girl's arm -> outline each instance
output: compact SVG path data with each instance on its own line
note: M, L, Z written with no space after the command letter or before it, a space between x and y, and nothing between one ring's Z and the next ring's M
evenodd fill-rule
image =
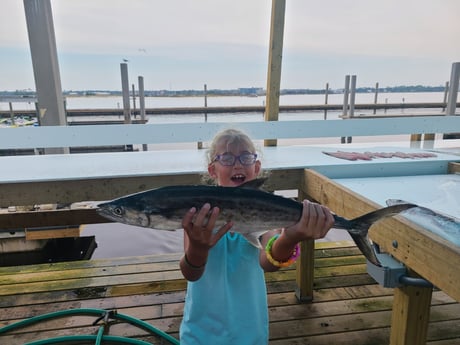
M261 250L259 258L261 267L266 271L277 271L280 267L270 262L265 251L265 248L272 237L279 233L278 238L272 242L270 253L273 260L281 263L286 262L292 257L298 243L304 240L319 239L325 236L334 223L334 218L328 208L319 204L304 200L302 215L299 222L282 230L271 231L263 235L261 240L264 250Z

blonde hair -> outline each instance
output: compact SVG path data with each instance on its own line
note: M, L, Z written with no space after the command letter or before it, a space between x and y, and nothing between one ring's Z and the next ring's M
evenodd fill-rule
M215 158L218 153L217 148L220 144L225 143L229 146L229 145L238 144L244 145L250 152L255 153L257 152L260 157L260 153L257 149L256 146L252 140L246 133L241 130L233 128L229 128L221 131L216 134L210 144L207 150L206 155L207 165L212 164ZM205 184L216 184L216 181L207 173L205 173L202 178L202 182ZM259 176L267 174L261 169Z
M253 142L247 134L240 130L234 129L225 129L215 135L207 151L206 155L208 164L211 164L217 154L217 147L222 143L226 143L228 146L234 144L243 144L251 153L256 153L256 148Z

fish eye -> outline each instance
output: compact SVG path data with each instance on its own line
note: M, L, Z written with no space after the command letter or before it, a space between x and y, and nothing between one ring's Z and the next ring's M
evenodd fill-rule
M119 216L123 215L123 211L121 207L115 207L113 211L115 215Z

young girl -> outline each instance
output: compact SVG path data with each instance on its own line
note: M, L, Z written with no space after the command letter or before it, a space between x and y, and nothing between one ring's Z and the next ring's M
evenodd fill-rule
M252 245L240 234L231 232L232 225L231 221L218 229L214 229L219 212L218 208L208 204L203 205L200 210L193 208L184 216L182 224L184 229L184 254L180 262L181 270L188 283L183 319L180 330L180 341L182 345L236 344L268 344L268 310L264 271L274 271L294 262L299 252L298 241L323 238L334 223L332 215L326 207L304 200L303 205L303 213L298 223L287 228L270 231L262 236L261 242L265 250L260 250ZM237 130L229 129L218 133L212 142L208 152L208 174L218 185L236 187L257 177L261 170L261 163L258 159L253 142L247 135Z

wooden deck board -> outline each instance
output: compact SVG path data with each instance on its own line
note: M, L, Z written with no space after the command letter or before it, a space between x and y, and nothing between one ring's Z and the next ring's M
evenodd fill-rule
M16 267L0 268L0 327L21 320L55 311L80 308L116 309L121 313L141 319L177 337L181 319L185 294L185 282L181 276L178 265L179 254L147 256ZM293 292L295 285L295 269L291 268L266 274L270 322L270 345L303 344L348 344L352 345L369 344L388 344L389 340L393 289L380 287L366 272L364 258L351 242L325 242L316 244L314 299L313 303L299 304ZM457 345L460 341L460 304L441 291L434 291L431 303L431 311L427 345ZM0 336L0 344L22 344L29 341L57 336L95 333L98 327L91 325L95 317L80 316L46 322ZM131 326L123 324L111 327L111 334L130 336L161 344L158 340Z

